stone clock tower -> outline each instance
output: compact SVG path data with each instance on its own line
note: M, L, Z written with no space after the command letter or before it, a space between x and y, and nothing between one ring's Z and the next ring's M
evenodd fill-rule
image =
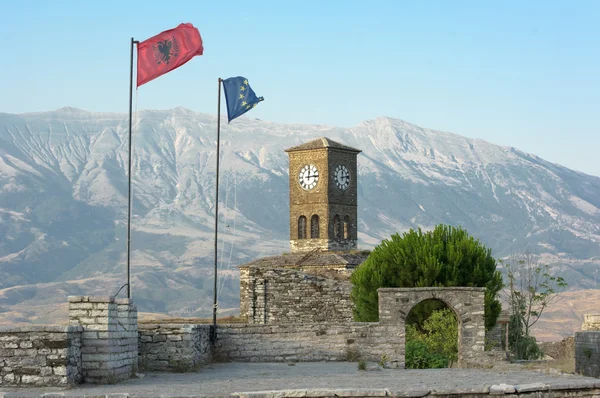
M319 138L307 143L287 149L289 156L290 212L290 243L292 253L307 252L315 249L337 251L356 249L357 243L357 156L361 151L338 143L326 138Z

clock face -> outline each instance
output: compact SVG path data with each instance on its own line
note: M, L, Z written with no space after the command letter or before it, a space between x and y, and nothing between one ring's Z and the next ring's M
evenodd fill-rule
M344 190L348 189L350 182L350 173L346 166L342 165L338 165L335 169L334 174L334 180L336 185L339 189Z
M319 176L318 173L318 169L313 165L305 165L301 170L298 177L299 179L299 183L304 190L310 190L314 188L317 184Z

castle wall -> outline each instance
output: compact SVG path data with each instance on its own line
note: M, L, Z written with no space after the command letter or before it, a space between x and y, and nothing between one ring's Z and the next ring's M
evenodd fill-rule
M110 296L69 296L69 321L71 325L83 327L81 355L83 381L87 383L114 383L128 379L132 375L138 371L138 335L137 310L131 299L116 299Z
M241 285L241 306L242 316L246 315L249 324L298 323L329 322L349 322L353 321L352 302L350 297L351 285L348 281L340 280L308 274L299 270L250 267L241 270L241 274L244 281Z
M474 363L481 359L485 346L485 335L484 302L485 288L471 287L447 287L443 288L428 287L424 288L378 288L379 302L379 323L384 324L401 324L403 328L406 317L414 306L423 301L432 299L444 302L454 311L458 324L458 361L461 366L467 366L469 362Z
M65 387L74 385L81 381L81 340L83 328L76 326L27 326L23 327L5 328L0 329L0 386L15 387L50 386Z
M214 353L216 361L257 362L312 361L354 361L360 358L379 362L382 358L399 367L404 367L405 329L396 325L384 325L377 323L337 323L323 322L312 324L248 325L233 325L219 326L217 330L218 337Z
M600 331L587 331L583 332L575 332L575 372L582 375L596 378L600 377Z
M142 370L157 371L178 371L182 372L194 370L212 361L213 353L213 347L210 341L212 325L167 324L139 324L139 365Z
M249 267L239 267L240 271L240 317L248 317L248 313L250 302L249 298L250 296L250 277L249 273L250 271Z

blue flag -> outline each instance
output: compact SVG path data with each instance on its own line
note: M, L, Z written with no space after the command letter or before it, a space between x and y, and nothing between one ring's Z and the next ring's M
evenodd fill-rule
M228 114L228 122L242 115L257 105L259 102L264 100L263 96L258 98L249 85L247 79L241 76L225 79L222 81L225 94Z

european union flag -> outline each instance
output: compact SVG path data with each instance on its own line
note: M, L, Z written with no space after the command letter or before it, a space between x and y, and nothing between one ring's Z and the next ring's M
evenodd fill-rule
M249 85L248 81L245 77L239 76L222 80L226 99L228 115L228 122L229 122L245 113L257 105L259 102L264 100L263 96L258 98Z

